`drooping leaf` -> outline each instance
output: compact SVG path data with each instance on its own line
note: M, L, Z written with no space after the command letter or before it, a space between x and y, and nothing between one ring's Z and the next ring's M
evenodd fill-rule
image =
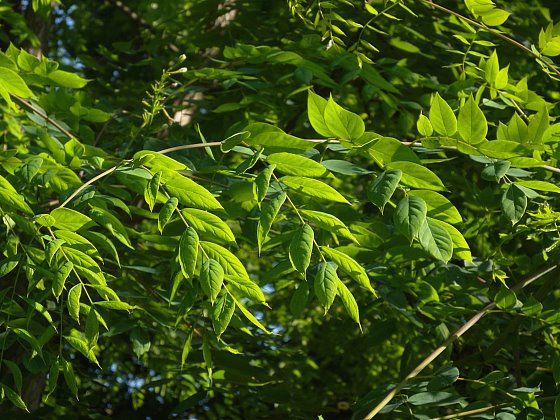
M53 294L57 300L60 296L64 288L65 282L71 272L73 268L72 262L66 261L60 266L54 274L52 288Z
M209 258L217 261L221 266L225 274L244 278L249 281L251 280L244 266L236 255L227 249L217 244L205 241L200 241L200 245Z
M175 197L170 197L162 207L159 212L158 217L158 230L162 233L165 226L169 221L178 205L178 199Z
M453 241L448 231L435 221L430 218L425 218L418 233L418 237L423 249L435 258L444 262L448 262L451 258L453 254Z
M404 235L411 242L418 236L421 229L426 220L427 210L427 205L422 197L408 196L402 199L397 206L394 213L393 218L397 231Z
M344 283L339 279L337 285L337 294L341 299L346 311L352 320L353 320L359 325L361 330L361 325L359 317L359 308L357 303L354 297L350 291Z
M229 226L221 219L217 216L204 210L185 208L180 211L190 225L195 229L200 236L209 238L218 242L222 242L227 244L231 243L235 243L235 237Z
M209 258L202 263L202 267L200 271L200 285L203 291L210 299L213 305L221 289L224 282L224 270L218 261Z
M257 190L257 199L259 203L265 198L269 188L270 182L271 177L276 167L277 166L273 164L268 166L264 170L259 173L255 179L255 183Z
M262 207L261 212L258 223L257 230L257 236L258 250L260 255L262 246L265 241L267 237L271 227L280 209L285 201L287 196L285 192L283 192L273 198L267 203Z
M358 243L357 239L353 235L348 228L340 219L333 215L328 213L312 210L306 210L302 209L300 212L306 220L315 224L319 227L323 229L345 238L350 240L353 242Z
M151 211L153 211L154 206L156 202L158 192L162 175L162 171L156 172L147 184L144 193L144 197Z
M314 233L312 228L308 224L304 224L294 232L292 240L289 247L289 257L293 267L297 271L305 278L307 268L309 267L314 243Z
M425 115L421 114L420 113L417 123L417 129L420 135L427 137L431 136L433 133L433 129L432 125L430 121Z
M370 291L375 294L375 292L371 285L369 278L366 271L358 262L348 255L341 251L336 249L323 246L321 246L321 251L341 269L345 273L358 283Z
M181 369L182 369L190 352L191 348L191 344L194 330L192 328L187 330L187 332L185 341L183 345L181 356Z
M68 293L67 304L68 312L71 317L79 323L80 300L81 296L82 288L82 283L78 283L70 289Z
M186 278L193 278L196 266L197 258L198 254L199 238L196 230L189 226L186 229L182 235L179 242L178 256L181 269Z
M426 202L427 210L427 216L453 224L461 223L463 220L457 208L444 196L434 191L428 190L412 190L407 193L411 196L420 197Z
M514 184L510 184L504 193L502 197L502 208L505 214L512 223L514 225L521 219L525 212L527 205L527 197L523 190L522 190Z
M383 172L373 181L368 185L367 192L368 199L380 209L382 213L386 204L391 198L398 185L402 175L402 171L397 169L395 170L388 170Z
M235 303L232 297L227 293L223 293L218 299L215 303L212 310L212 321L213 327L215 332L218 337L225 331L230 322L235 310Z
M336 296L338 288L338 284L340 281L336 273L337 267L334 263L328 262L321 262L318 267L314 282L314 290L319 302L323 306L326 314L333 303Z
M266 304L265 297L261 289L258 284L251 280L244 277L231 275L225 275L225 279L228 284L228 288L237 293L243 296L251 299L257 302L261 303Z
M99 208L92 208L89 214L92 219L97 223L105 228L119 241L131 249L135 249L134 248L131 243L126 229L120 220L110 212L106 210Z
M135 355L139 358L150 350L151 346L151 340L149 334L142 328L135 328L131 333L130 337L132 344L132 348Z

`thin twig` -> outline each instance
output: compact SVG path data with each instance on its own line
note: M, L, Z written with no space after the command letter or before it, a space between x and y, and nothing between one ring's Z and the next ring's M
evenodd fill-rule
M116 165L92 178L83 184L70 195L59 207L60 208L64 207L75 197L89 185L104 177L109 175L115 171L120 165L121 164L117 165Z
M69 138L73 138L77 139L78 138L69 131L63 127L55 120L50 117L28 101L16 95L12 95L13 98L20 103L25 106L44 119L52 125Z
M449 336L446 340L431 353L419 364L398 384L384 397L384 399L373 408L364 419L369 420L379 413L408 383L412 379L418 375L422 371L431 363L457 339L461 336L477 323L483 316L496 307L495 303L491 302L478 312L470 319ZM537 280L545 275L558 268L558 264L543 269L516 284L511 290L515 291L523 288Z
M487 31L509 43L521 49L525 52L538 60L539 62L544 64L557 75L560 76L560 70L555 66L543 60L540 54L536 53L521 43L497 30L486 25L466 17L457 12L454 11L428 0L419 0L422 2L431 7L433 7L452 15L462 20Z

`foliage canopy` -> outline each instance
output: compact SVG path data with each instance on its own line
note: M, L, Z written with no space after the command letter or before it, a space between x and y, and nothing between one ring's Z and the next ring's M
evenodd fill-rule
M196 418L442 418L560 418L559 263L560 124L556 122L559 98L560 6L554 1L299 0L256 2L233 0L131 1L85 0L68 4L46 0L0 2L0 104L3 147L0 157L0 214L2 218L0 274L0 412L49 418L126 416Z

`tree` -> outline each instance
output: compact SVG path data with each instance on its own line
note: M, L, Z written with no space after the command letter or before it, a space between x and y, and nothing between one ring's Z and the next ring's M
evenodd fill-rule
M0 159L0 211L3 221L0 306L0 381L3 413L25 413L44 418L121 416L269 418L316 417L453 418L474 415L501 418L551 418L559 415L558 290L558 161L557 84L560 71L554 60L560 53L560 26L554 23L556 2L475 2L304 0L257 2L224 1L124 2L106 0L62 4L50 1L6 2L2 7L0 87L4 147Z

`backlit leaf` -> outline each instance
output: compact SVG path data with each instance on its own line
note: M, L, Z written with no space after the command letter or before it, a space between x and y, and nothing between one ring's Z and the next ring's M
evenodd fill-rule
M262 246L265 241L267 237L271 227L277 215L287 196L285 192L283 192L273 198L262 206L261 212L258 223L257 230L257 236L258 250L260 255Z
M457 120L449 104L437 93L436 93L432 101L429 113L429 119L435 131L439 134L450 137L457 131Z
M280 179L288 188L310 197L342 203L350 204L346 198L336 191L333 187L321 181L315 179L302 177L290 176L285 176Z
M217 216L204 210L186 208L181 210L181 212L191 227L193 227L201 237L211 239L217 242L230 243L235 243L235 237L229 226L221 219Z
M361 117L351 112L346 110L339 105L330 97L324 111L324 121L329 131L339 138L349 140L354 140L359 138L365 131L365 126Z
M284 152L271 154L267 157L267 161L271 164L275 164L278 171L288 175L311 177L324 177L329 175L329 173L323 165L311 159L302 156Z
M218 337L225 331L230 322L235 310L235 303L232 297L227 293L223 293L220 297L215 303L212 309L212 322L214 331Z
M463 140L470 144L477 144L485 140L488 130L488 124L485 116L471 95L464 105L459 109L458 124L458 130Z
M164 227L168 222L172 216L178 204L178 199L175 197L170 197L166 202L161 208L158 215L158 228L160 232L163 232Z
M443 183L439 177L429 169L419 164L411 162L405 162L395 161L397 162L392 162L387 165L387 169L396 170L400 170L402 173L400 182L411 187L421 189L435 190L437 191L446 189Z
M368 199L374 204L383 212L385 205L391 198L398 185L402 175L402 171L397 169L395 170L387 170L382 173L373 181L369 183L367 190Z
M155 173L148 183L147 183L146 187L144 191L144 197L151 211L153 211L154 206L156 202L158 192L162 175L162 171Z
M337 293L339 279L336 272L337 268L334 263L326 262L321 262L318 267L317 273L314 280L314 290L319 302L324 308L326 314L333 303Z
M297 271L304 277L307 269L309 267L314 241L314 234L313 230L309 225L305 224L299 228L294 232L292 240L289 247L289 257L293 267Z
M358 283L370 291L375 294L375 292L370 283L370 281L366 271L358 262L348 255L341 251L336 249L323 246L321 246L321 252L325 254L331 260L345 273Z
M337 293L341 299L346 311L352 320L353 320L359 325L361 330L361 325L359 317L359 308L357 303L354 297L350 291L343 282L339 279L337 283Z
M193 278L196 266L198 252L199 238L196 230L189 226L186 229L182 235L179 242L178 256L181 269L186 278Z
M402 199L398 204L393 216L393 220L397 231L404 235L411 242L417 237L422 227L426 220L427 210L427 205L422 197L408 196Z

